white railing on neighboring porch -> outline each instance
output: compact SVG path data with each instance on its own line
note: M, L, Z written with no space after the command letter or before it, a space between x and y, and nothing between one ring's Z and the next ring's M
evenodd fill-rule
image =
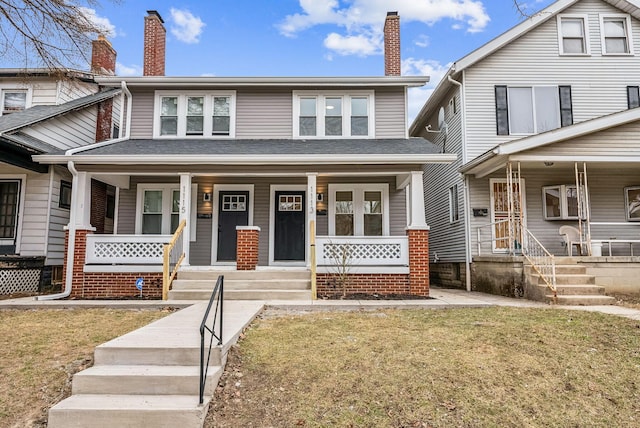
M316 237L317 266L334 266L338 263L346 263L355 266L408 266L409 260L408 238L404 236L366 237L328 237Z
M553 292L554 300L557 296L556 279L555 260L554 255L550 253L528 229L524 228L524 244L522 248L522 253L529 262L534 270L538 273L548 287Z
M173 235L122 235L88 234L86 244L86 257L85 262L88 264L138 264L142 265L155 264L163 264L163 257L164 245L171 241Z

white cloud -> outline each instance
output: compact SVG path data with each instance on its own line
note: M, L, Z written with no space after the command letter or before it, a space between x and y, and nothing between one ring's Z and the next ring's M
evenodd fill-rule
M361 55L368 55L379 53L379 49L371 50L370 48L381 35L384 18L388 10L397 10L404 22L418 21L430 25L445 19L453 20L456 26L464 27L469 32L478 32L483 30L490 20L481 0L395 0L391 2L387 0L352 0L348 2L341 2L347 6L340 8L341 4L338 0L298 0L303 12L287 16L277 27L283 35L293 37L299 32L314 26L324 24L332 24L345 28L347 34L341 37L346 40L356 39L360 41L361 50L355 50L352 54ZM362 38L370 39L366 44ZM334 41L338 40L333 36Z
M110 22L108 18L104 17L98 16L95 10L90 8L83 7L79 7L79 11L83 14L86 19L101 29L101 33L106 37L112 38L117 36L116 27Z
M420 35L413 43L419 47L425 48L429 46L430 44L430 40L428 36L423 34L424 35Z
M362 34L354 36L345 36L335 33L331 33L324 39L324 46L340 55L354 55L365 56L374 54L378 52L382 49L382 41L378 38L372 37Z
M206 24L198 17L194 16L190 11L171 8L170 12L173 23L171 27L171 33L179 40L185 43L194 44L199 42L199 38Z
M128 66L124 64L116 62L116 76L141 76L143 71L141 66L135 65Z

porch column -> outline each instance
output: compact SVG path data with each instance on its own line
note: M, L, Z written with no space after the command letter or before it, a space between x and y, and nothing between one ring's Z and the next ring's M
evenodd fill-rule
M410 191L409 204L410 210L409 215L410 219L408 227L412 229L421 228L428 228L425 219L424 191L423 188L423 171L411 171L409 190Z
M179 221L186 220L186 225L183 231L182 243L183 245L183 250L185 257L182 264L188 267L190 258L189 256L190 248L190 228L193 226L190 224L191 214L190 212L191 208L191 183L192 179L190 173L180 173L180 196Z
M315 236L316 228L316 204L317 182L317 177L318 173L312 172L314 173L307 173L307 206L308 204L307 213L307 218L306 243L305 247L307 248L306 253L306 264L307 268L311 268L311 255L310 240L311 236Z
M77 176L74 179L72 185L72 203L74 214L71 218L72 225L74 229L82 229L91 230L93 229L90 222L91 210L91 176L86 172L77 172Z

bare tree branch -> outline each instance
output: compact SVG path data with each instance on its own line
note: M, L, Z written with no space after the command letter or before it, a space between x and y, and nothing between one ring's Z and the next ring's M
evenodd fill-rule
M45 68L54 72L68 68L84 69L90 60L92 40L99 35L107 36L108 29L92 21L89 11L99 6L101 0L0 0L0 56L8 62L26 68ZM116 3L120 0L106 0Z

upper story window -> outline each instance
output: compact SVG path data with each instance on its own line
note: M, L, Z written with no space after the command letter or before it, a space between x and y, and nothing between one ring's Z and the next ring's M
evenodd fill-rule
M1 100L2 110L0 115L3 115L21 111L27 108L27 104L28 92L26 89L5 89L1 91Z
M588 19L586 15L558 15L558 32L560 55L587 55L590 53L589 38L587 37Z
M539 133L573 124L571 93L571 86L540 86L518 87L496 86L495 91L497 135L518 135Z
M359 91L346 94L331 91L322 93L305 91L294 91L294 120L293 125L294 137L307 138L330 138L347 137L374 138L373 91Z
M628 107L629 109L636 108L640 107L640 87L638 86L627 86L627 95Z
M602 44L602 49L603 55L629 55L633 54L631 31L630 32L631 25L629 15L600 15L600 25Z
M154 126L154 137L235 137L235 92L199 92L177 93L165 91L157 91Z

